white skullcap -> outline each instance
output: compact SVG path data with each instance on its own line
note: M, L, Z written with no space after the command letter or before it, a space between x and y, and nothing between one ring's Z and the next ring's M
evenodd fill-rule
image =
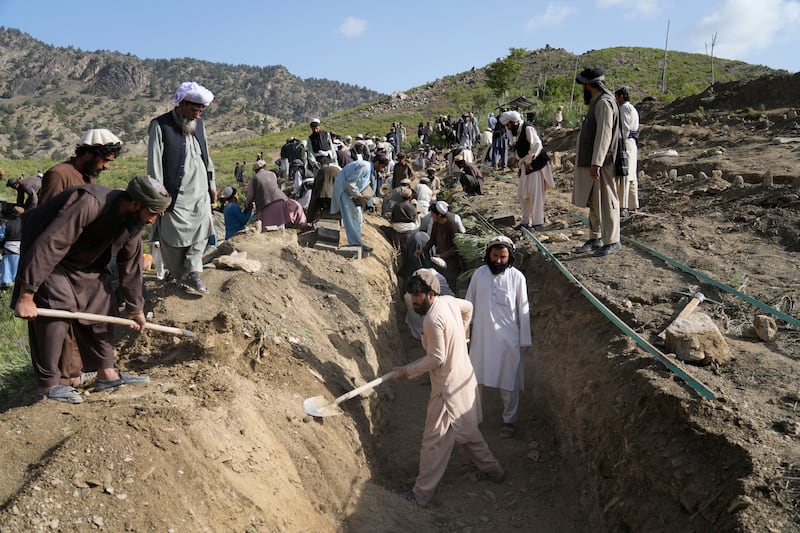
M188 82L183 82L178 88L173 98L173 104L178 105L181 101L186 100L190 102L202 105L207 106L212 102L214 97L211 91L193 81Z
M266 161L262 159L257 161L253 164L253 170L256 172L266 166Z
M445 202L440 200L434 203L431 209L439 215L443 216L447 213L449 209L449 205Z
M78 143L78 146L100 146L121 144L121 140L108 130L106 129L89 129L83 133Z
M310 122L310 125L321 124L321 120L318 118L312 118Z
M486 248L487 250L491 249L494 245L502 245L508 247L509 251L514 252L515 248L513 241L508 237L504 235L500 235L491 239L487 244Z
M522 118L520 113L516 111L506 111L501 114L500 119L501 124L505 126L509 122L521 122Z

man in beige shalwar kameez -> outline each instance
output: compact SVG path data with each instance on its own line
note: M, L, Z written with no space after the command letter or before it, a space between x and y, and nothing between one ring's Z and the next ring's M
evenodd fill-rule
M470 302L450 296L440 296L440 284L435 274L422 270L416 272L409 280L406 290L411 296L415 311L424 315L422 341L426 356L403 367L395 368L395 379L407 377L412 379L429 372L431 382L431 393L422 440L419 472L412 493L405 496L421 505L428 505L446 469L455 443L460 443L465 447L479 471L478 478L501 483L505 478L505 472L491 452L478 427L482 419L476 380L467 349L466 335L471 319L473 306Z
M578 254L593 251L595 256L606 256L621 250L620 233L620 212L615 165L617 153L619 112L616 100L603 82L605 78L603 69L586 69L576 76L576 82L583 85L584 101L589 107L577 140L572 203L579 207L589 207L590 238L581 247L574 249Z

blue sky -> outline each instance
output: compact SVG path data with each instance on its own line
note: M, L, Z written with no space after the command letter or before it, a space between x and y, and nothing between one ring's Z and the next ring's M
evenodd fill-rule
M746 61L795 72L800 71L800 31L800 0L571 0L495 2L486 0L349 2L236 0L196 0L192 2L141 0L130 2L42 0L0 0L0 26L18 29L47 44L76 47L88 51L113 50L145 58L189 57L216 62L262 66L282 64L300 78L326 78L369 88L385 93L412 88L443 76L486 65L507 54L511 47L533 50L549 45L578 54L594 49L621 46L664 47L669 20L669 50L704 53L716 32L715 56Z

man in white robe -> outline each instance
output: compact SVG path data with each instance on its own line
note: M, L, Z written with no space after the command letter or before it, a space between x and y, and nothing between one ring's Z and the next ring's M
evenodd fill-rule
M628 175L622 178L619 184L618 194L621 209L636 213L639 207L637 168L639 125L639 113L630 102L630 97L628 89L623 87L615 91L620 114L621 135L625 142L628 160Z
M489 241L484 259L486 264L475 271L471 279L465 298L472 303L474 308L470 349L470 358L479 384L500 389L504 407L501 438L514 437L519 416L519 397L524 385L524 363L521 357L521 348L531 346L530 314L526 281L524 275L512 265L514 246L509 237L499 236Z
M500 115L500 123L505 127L509 145L516 156L516 163L519 169L520 180L518 186L518 196L521 208L521 220L517 230L523 227L539 231L544 230L545 213L544 209L546 192L548 188L554 188L555 184L551 168L544 152L544 146L533 124L523 121L518 111L506 111Z
M440 285L436 275L422 268L410 278L406 290L410 294L415 311L424 316L422 342L427 355L416 361L395 369L395 378L415 378L429 372L431 383L431 391L421 446L419 472L412 492L403 496L423 506L429 504L448 464L455 442L463 445L478 470L478 479L501 483L506 479L504 471L490 450L478 427L482 417L475 376L468 354L466 336L472 313L472 305L468 301L440 294Z

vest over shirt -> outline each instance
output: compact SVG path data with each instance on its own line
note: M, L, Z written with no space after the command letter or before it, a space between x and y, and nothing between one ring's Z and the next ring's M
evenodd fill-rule
M186 154L186 136L176 122L173 111L169 111L155 119L161 129L163 144L162 166L164 173L164 185L172 198L171 209L174 205L178 195L185 172L184 165ZM198 118L196 122L196 129L194 135L200 147L202 160L207 170L209 164L209 158L206 148L206 140L202 118Z

